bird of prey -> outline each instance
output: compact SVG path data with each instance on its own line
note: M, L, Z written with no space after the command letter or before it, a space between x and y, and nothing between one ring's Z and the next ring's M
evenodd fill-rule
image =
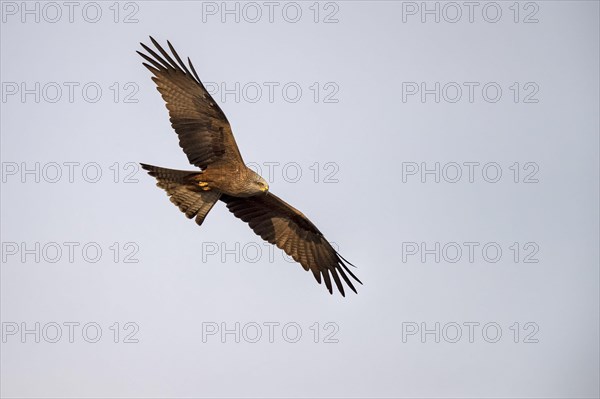
M205 88L189 58L187 68L171 44L167 41L171 54L164 50L154 39L149 37L158 52L140 42L147 54L136 51L146 62L142 64L154 75L152 79L165 102L169 112L171 124L178 136L180 145L191 164L196 166L201 170L191 171L174 170L145 164L140 165L157 179L157 186L165 190L171 201L189 218L194 218L200 226L216 202L223 201L233 215L247 223L252 230L263 239L278 247L302 265L306 271L310 270L319 284L324 281L328 291L332 293L332 278L341 295L345 297L342 279L356 294L356 290L348 275L358 282L363 284L349 269L347 264L353 266L336 251L316 226L302 213L269 191L269 186L263 178L245 165L234 138L231 127L224 113Z

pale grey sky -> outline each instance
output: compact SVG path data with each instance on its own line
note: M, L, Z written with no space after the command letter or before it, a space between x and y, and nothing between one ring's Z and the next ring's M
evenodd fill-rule
M513 2L441 3L367 1L250 3L138 1L61 4L2 2L1 49L2 264L1 269L1 395L9 397L593 397L599 396L598 145L598 2L586 1ZM191 170L170 126L165 106L135 51L148 36L171 41L181 55L190 58L228 116L244 159L269 177L271 190L305 213L358 269L359 295L331 296L303 269L263 242L219 203L200 228L184 217L136 162Z

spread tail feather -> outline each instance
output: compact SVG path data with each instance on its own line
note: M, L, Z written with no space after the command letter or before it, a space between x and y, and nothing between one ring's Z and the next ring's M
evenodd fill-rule
M169 169L145 164L141 164L143 169L147 170L149 174L157 179L157 186L165 190L171 201L190 219L194 217L197 224L201 225L209 212L222 194L217 190L204 191L199 188L193 177L202 172L186 171Z

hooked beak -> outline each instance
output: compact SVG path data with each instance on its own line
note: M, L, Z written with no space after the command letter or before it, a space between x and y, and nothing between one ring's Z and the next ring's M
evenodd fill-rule
M267 185L262 188L261 189L262 192L268 192L269 188L269 186Z

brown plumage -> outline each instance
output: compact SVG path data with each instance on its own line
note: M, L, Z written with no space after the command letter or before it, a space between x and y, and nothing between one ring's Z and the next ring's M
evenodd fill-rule
M147 62L143 63L154 75L153 80L166 103L172 126L178 135L180 145L192 165L199 167L202 171L180 171L142 164L143 168L158 180L157 186L165 190L173 203L189 218L194 218L200 226L216 201L221 200L234 215L248 224L257 235L280 248L306 269L310 270L320 284L322 280L332 294L332 280L341 294L345 295L343 281L356 293L355 287L348 275L361 284L360 280L348 269L350 263L338 254L320 231L305 215L270 192L266 181L244 164L226 116L204 87L189 58L187 67L168 41L171 55L150 37L159 54L145 45L141 44L148 54L138 52Z

